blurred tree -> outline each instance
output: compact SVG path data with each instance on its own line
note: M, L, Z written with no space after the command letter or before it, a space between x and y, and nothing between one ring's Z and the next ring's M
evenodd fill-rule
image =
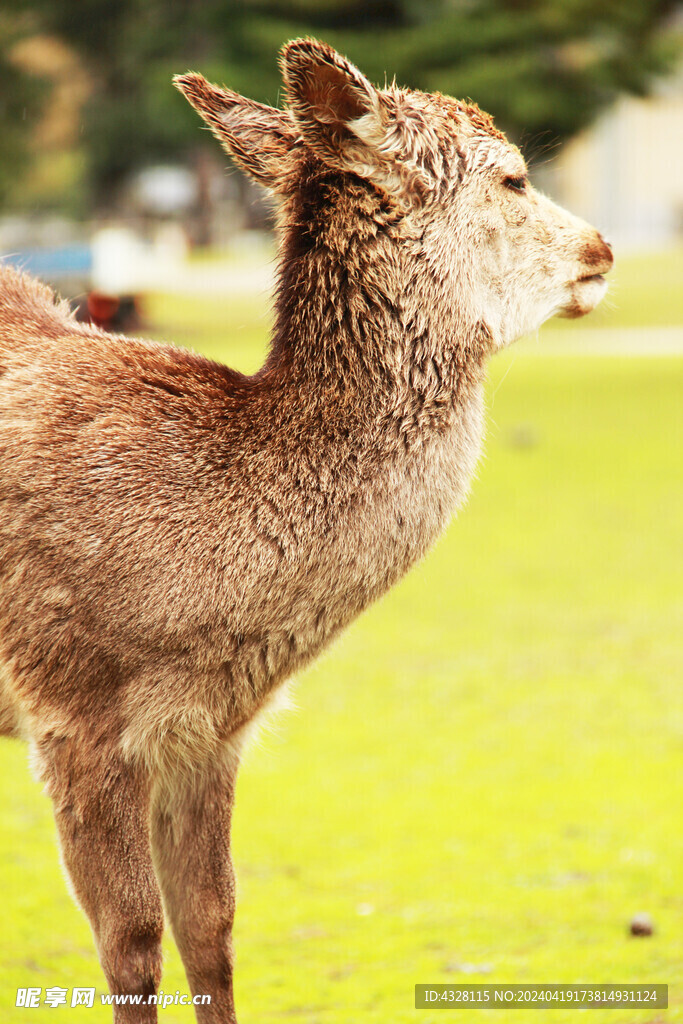
M288 34L319 33L344 52L377 82L394 75L400 84L475 99L515 138L541 134L562 142L588 124L623 91L645 95L657 77L672 71L683 52L683 31L680 0L420 0L368 0L364 2L304 0L265 0L248 6L261 12L243 26L252 53L271 53Z
M277 104L282 95L275 57L283 41L301 34L323 37L355 61L369 77L383 84L387 73L402 84L476 99L513 138L560 142L581 129L622 92L645 94L657 77L673 70L681 52L680 3L674 0L204 0L21 0L23 31L49 33L67 42L79 59L92 87L81 111L81 140L88 160L83 173L92 181L96 203L103 204L126 173L149 162L183 157L205 144L197 128L197 118L170 86L171 74L192 68L260 100ZM0 165L0 186L11 175L38 105L34 82L12 69L0 21L0 129L4 134Z
M31 127L39 116L49 91L47 81L33 73L28 73L15 61L15 46L31 31L35 31L35 23L11 15L5 11L0 13L0 135L2 142L0 153L0 205L12 194L17 181L23 175L31 160Z

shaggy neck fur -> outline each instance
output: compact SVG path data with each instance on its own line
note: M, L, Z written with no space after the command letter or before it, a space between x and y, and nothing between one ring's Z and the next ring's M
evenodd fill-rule
M302 391L302 401L323 409L327 426L341 419L346 430L354 424L369 430L380 423L406 448L425 441L425 434L441 433L454 426L460 405L478 392L491 343L483 324L468 323L451 288L440 280L436 267L430 266L420 233L391 198L355 176L333 172L311 157L304 164L281 214L284 228L279 257L279 293L271 354L262 373L269 379L286 379Z

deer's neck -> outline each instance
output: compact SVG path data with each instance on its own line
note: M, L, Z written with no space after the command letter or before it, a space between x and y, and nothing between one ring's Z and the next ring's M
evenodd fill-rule
M456 429L462 413L478 397L491 339L482 323L471 323L446 285L430 268L417 240L371 218L360 222L357 233L346 232L313 242L300 228L291 231L281 247L277 317L271 353L264 373L289 385L299 394L302 405L325 422L328 433L337 424L345 436L355 427L374 433L383 425L386 445L391 448L393 439L403 451L422 446L436 436Z
M249 386L249 396L226 447L241 460L230 475L217 510L216 529L229 556L222 569L223 619L229 626L219 652L245 720L264 702L269 691L322 649L333 636L397 581L431 546L466 493L479 452L482 422L483 353L455 332L446 303L420 299L416 272L385 253L371 266L366 255L346 252L333 259L314 248L283 265L278 324L270 359ZM245 488L252 505L238 518L233 511L245 504Z
M282 563L307 579L300 610L303 637L296 649L311 652L396 581L429 548L465 495L480 450L484 348L475 348L476 337L458 338L447 306L420 297L414 270L383 252L383 263L352 253L333 259L316 249L288 262L282 271L279 317L273 348L261 379L272 382L273 448L287 452L286 494L278 493L272 518ZM291 592L283 590L283 603L293 609ZM287 517L286 531L276 525L281 516Z

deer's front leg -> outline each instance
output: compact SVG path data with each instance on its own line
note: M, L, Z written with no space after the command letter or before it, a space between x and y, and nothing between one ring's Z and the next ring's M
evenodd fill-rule
M233 963L231 935L234 915L235 887L230 851L230 830L237 762L236 756L227 764L212 765L188 778L167 779L159 789L153 804L152 819L152 836L155 867L162 889L167 915L184 964L192 995L209 995L211 1003L195 1007L197 1018L202 1024L232 1024L236 1022L232 985Z
M153 870L149 833L149 784L146 773L124 762L118 752L105 744L50 737L37 745L38 763L53 802L63 862L77 898L92 925L100 960L111 992L129 1000L114 1007L114 1024L154 1024L157 1020L156 1005L145 1005L149 996L157 992L162 970L161 938L163 929L163 913L160 893Z

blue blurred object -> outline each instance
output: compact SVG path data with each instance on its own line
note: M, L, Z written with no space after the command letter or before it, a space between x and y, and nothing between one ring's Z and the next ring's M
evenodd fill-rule
M8 254L3 260L36 276L51 282L72 277L89 277L92 271L93 263L92 249L88 243L78 242L50 248L31 248Z

